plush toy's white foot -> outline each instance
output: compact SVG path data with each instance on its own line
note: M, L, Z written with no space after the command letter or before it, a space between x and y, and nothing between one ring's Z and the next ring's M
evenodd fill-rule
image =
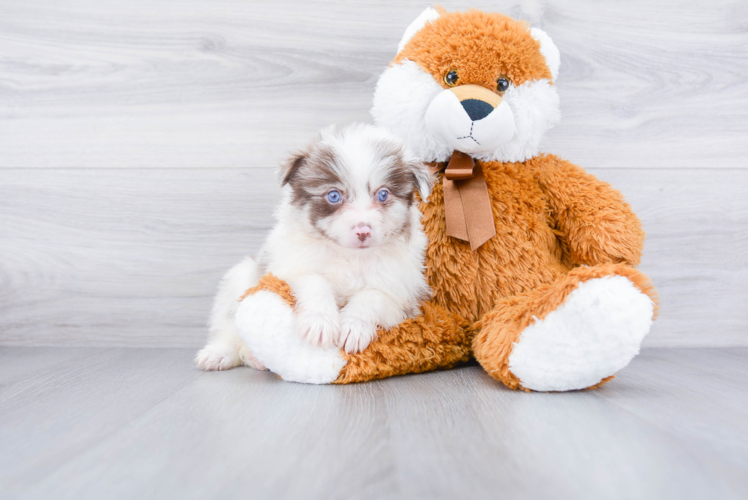
M549 314L542 320L537 319L523 331L509 358L509 367L512 373L518 377L523 387L537 391L564 391L587 388L596 384L625 367L639 351L641 343L648 332L652 323L654 307L652 300L633 285L631 281L622 276L608 276L580 283L559 308Z
M286 381L319 384L331 383L338 378L341 370L347 362L343 357L340 349L336 347L326 348L313 346L301 338L298 332L294 312L278 295L268 291L261 291L246 298L240 305L236 315L236 326L240 336L248 348L263 365Z

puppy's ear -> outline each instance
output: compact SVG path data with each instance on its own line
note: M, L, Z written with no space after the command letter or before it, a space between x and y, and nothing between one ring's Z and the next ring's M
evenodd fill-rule
M289 183L298 173L298 172L308 160L308 154L305 152L301 152L293 155L280 165L280 175L281 187L282 187Z
M434 178L429 167L425 163L418 161L411 161L409 163L415 180L416 188L420 195L423 201L427 201L433 187L434 182Z

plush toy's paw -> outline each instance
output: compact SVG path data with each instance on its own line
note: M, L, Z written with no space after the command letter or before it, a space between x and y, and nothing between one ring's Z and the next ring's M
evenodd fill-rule
M198 367L206 371L218 371L231 369L241 364L241 359L239 354L233 346L217 343L208 345L198 352L195 361Z
M301 337L310 344L314 346L331 347L335 338L339 336L340 328L340 319L338 313L332 314L311 310L302 310L297 313L296 319L298 332Z
M639 351L642 340L649 331L653 318L654 304L649 296L641 292L630 280L623 276L609 276L582 282L566 299L564 303L541 320L537 319L523 331L509 358L509 369L519 380L523 387L537 391L563 391L587 388L595 385L625 367Z
M246 297L239 306L236 317L236 326L240 336L247 347L262 364L286 381L319 384L331 383L337 379L347 362L338 348L325 348L313 346L299 336L294 311L280 296L272 292L263 290Z
M337 345L348 353L355 353L363 351L374 339L377 334L377 327L364 320L348 314L342 314L340 332L336 340Z

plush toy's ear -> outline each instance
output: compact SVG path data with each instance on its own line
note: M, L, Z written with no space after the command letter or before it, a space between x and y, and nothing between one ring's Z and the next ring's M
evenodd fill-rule
M429 7L422 12L408 27L405 31L403 36L398 46L398 53L403 50L408 41L419 31L424 27L427 22L432 21L438 18L440 14L436 9Z
M543 55L550 70L554 81L557 79L560 65L560 54L559 50L550 37L546 32L538 28L531 28L530 33L533 38L539 42L541 46L540 50L542 55Z

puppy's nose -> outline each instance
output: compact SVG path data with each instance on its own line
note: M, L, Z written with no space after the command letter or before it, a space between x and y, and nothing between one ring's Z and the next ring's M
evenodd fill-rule
M368 225L363 223L359 223L354 229L356 235L359 241L363 242L371 236L371 227Z
M472 121L477 121L482 119L489 115L495 108L485 101L474 99L467 99L460 103Z

